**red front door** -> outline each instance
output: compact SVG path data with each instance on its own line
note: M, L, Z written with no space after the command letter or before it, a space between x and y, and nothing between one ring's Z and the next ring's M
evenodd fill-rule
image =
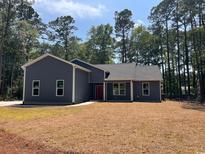
M95 95L95 99L98 100L103 100L103 85L96 85L95 90L96 94Z

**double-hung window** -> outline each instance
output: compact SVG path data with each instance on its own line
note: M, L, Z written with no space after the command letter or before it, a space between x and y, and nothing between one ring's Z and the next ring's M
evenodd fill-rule
M126 94L126 83L113 83L113 95L118 96L125 96Z
M56 96L64 96L64 80L57 80L56 83Z
M32 85L32 96L39 96L40 94L40 80L33 80Z
M150 84L147 82L143 83L142 84L142 95L145 96L150 96Z

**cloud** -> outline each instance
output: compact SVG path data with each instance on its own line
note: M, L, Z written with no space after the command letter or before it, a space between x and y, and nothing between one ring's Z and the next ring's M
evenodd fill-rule
M134 27L138 27L146 24L141 20L139 18L135 23Z
M95 6L87 4L79 3L81 2L76 2L73 0L36 0L34 7L43 12L48 13L52 15L70 15L74 17L85 18L102 17L104 12L105 10L106 12L106 8L104 5L100 4L99 4Z

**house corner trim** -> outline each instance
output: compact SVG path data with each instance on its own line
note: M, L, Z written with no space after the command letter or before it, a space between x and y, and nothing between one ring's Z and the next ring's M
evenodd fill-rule
M106 91L105 88L106 90L106 85L104 81L103 83L103 101L106 101Z
M133 98L133 81L130 81L130 88L131 100L131 101L135 100Z
M25 100L25 93L26 79L26 67L24 70L23 84L23 103Z
M162 86L162 82L160 80L159 84L160 94L160 101L162 101L162 88L161 90Z
M75 72L76 68L77 67L73 66L73 76L72 89L72 103L75 103L75 85L76 87L75 80L75 74L76 70Z

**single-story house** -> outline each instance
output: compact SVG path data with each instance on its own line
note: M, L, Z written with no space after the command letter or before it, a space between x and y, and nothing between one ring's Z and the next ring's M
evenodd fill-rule
M162 76L158 66L139 66L134 63L122 64L111 64L93 65L78 59L75 59L70 62L62 59L50 54L44 54L38 58L22 66L24 73L24 77L23 100L24 104L66 104L77 103L91 100L106 101L111 101L115 102L124 101L130 102L137 101L161 101L161 88Z

